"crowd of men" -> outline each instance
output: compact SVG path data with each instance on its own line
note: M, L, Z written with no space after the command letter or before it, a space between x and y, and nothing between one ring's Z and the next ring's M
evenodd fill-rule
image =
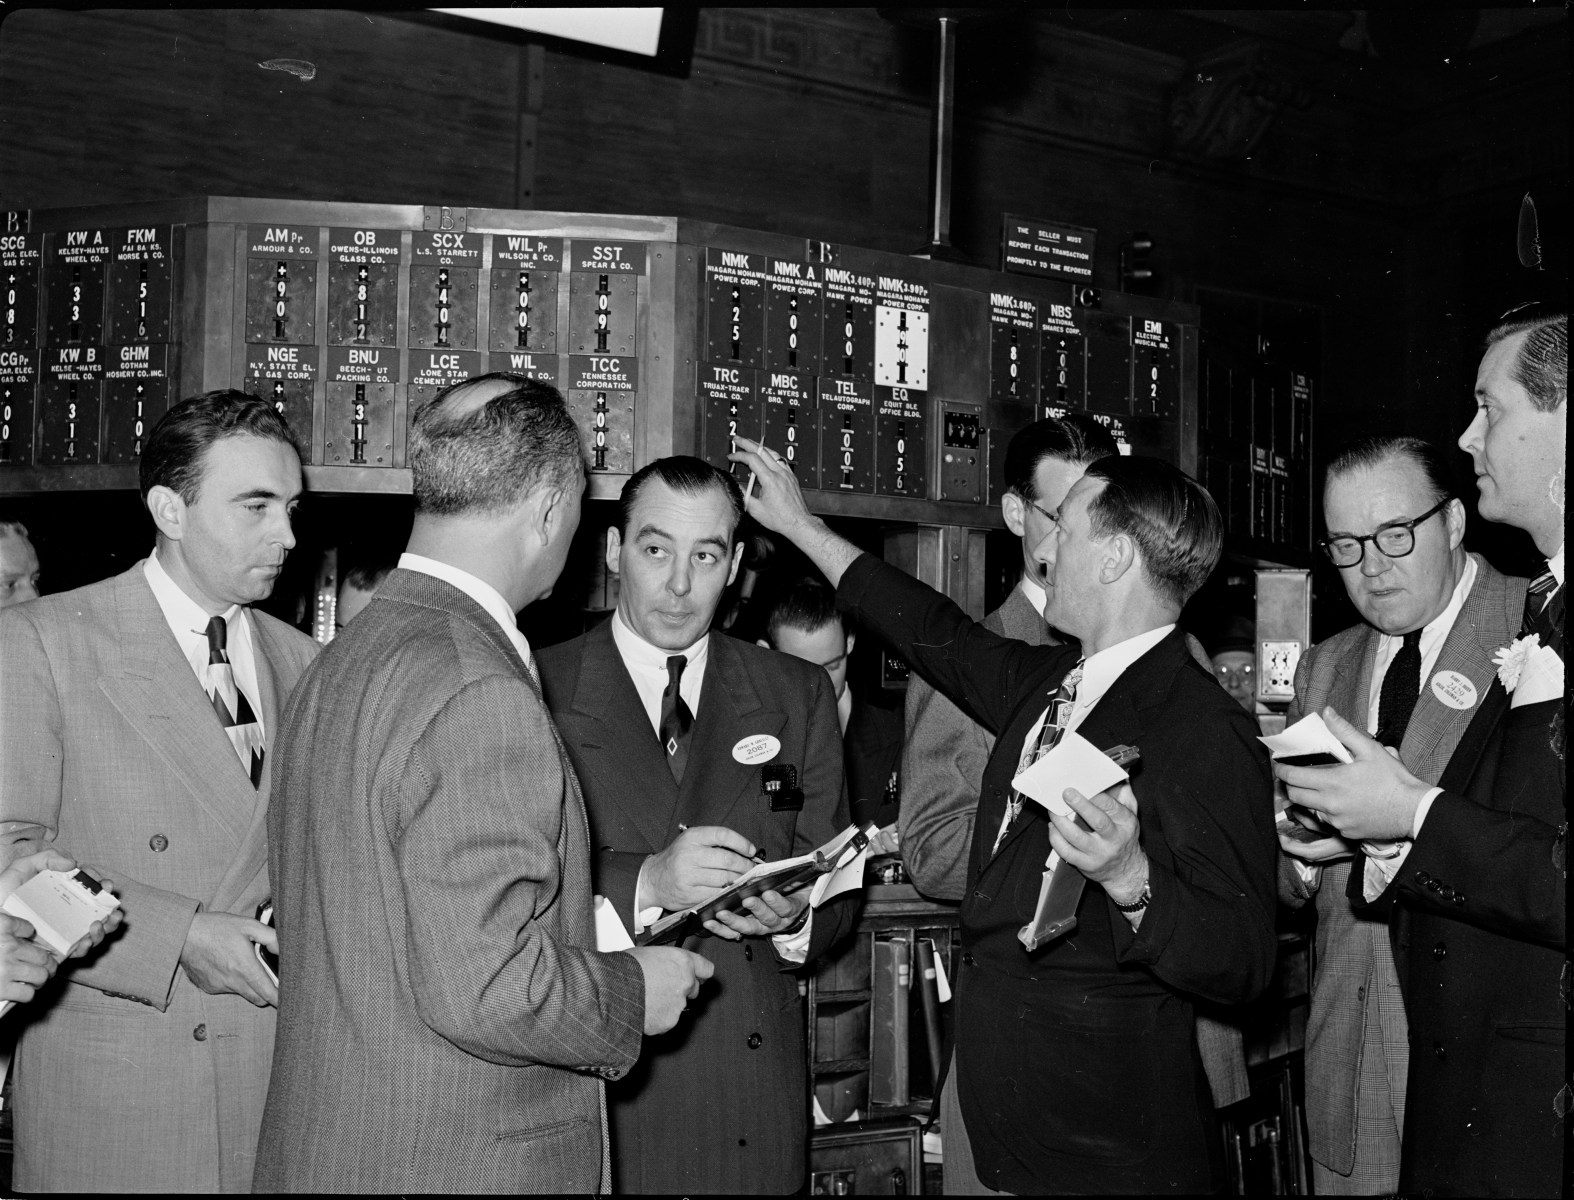
M665 915L697 906L757 863L809 852L853 821L880 826L924 895L959 902L962 951L953 1004L954 1046L938 1099L948 1193L1216 1192L1225 1180L1215 1109L1245 1094L1245 1065L1227 1010L1260 994L1274 969L1278 905L1317 910L1305 1104L1318 1194L1557 1195L1563 1180L1567 1130L1563 614L1567 315L1529 307L1510 314L1488 335L1467 432L1482 520L1525 529L1549 565L1535 581L1506 577L1464 546L1466 511L1442 448L1399 435L1346 446L1326 466L1323 546L1362 620L1301 657L1290 718L1318 712L1352 761L1271 764L1253 712L1225 690L1179 616L1220 561L1224 529L1209 493L1172 465L1119 453L1099 424L1077 416L1036 422L1011 442L1002 518L1022 547L1020 582L985 621L844 539L810 513L782 456L739 438L747 483L696 458L658 459L625 484L605 551L619 594L613 615L572 642L532 648L515 615L555 587L580 520L584 473L577 429L554 388L504 374L459 383L416 414L410 437L415 523L397 568L359 584L358 611L325 648L260 610L290 552L303 472L289 430L271 405L234 391L175 405L150 433L139 469L155 550L124 574L39 599L37 557L21 525L0 523L0 897L44 869L101 868L123 905L61 958L16 917L0 914L0 999L18 1002L14 1184L23 1191L790 1192L805 1186L808 1113L801 972L852 930L857 891L812 907L808 891L753 896L680 945L630 944ZM775 596L758 645L712 631L742 559L745 516L801 550L823 577ZM1023 794L1017 775L1073 734L1099 748L1138 747L1125 782L1099 793ZM847 686L847 660L861 634L911 665L906 731ZM1073 935L1039 938L1062 902L1075 914Z

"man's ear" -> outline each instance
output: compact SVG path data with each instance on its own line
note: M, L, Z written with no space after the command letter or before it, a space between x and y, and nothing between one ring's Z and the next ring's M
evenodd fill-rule
M1450 550L1457 549L1462 543L1466 528L1466 514L1464 506L1461 500L1454 498L1449 501L1444 511L1448 530Z
M1001 499L1002 517L1008 529L1015 537L1022 538L1025 534L1025 501L1013 492L1007 491Z
M1099 579L1101 583L1110 584L1119 580L1133 568L1137 560L1137 554L1134 542L1130 536L1118 533L1111 536L1105 544L1104 553L1099 566Z
M619 574L621 543L621 536L617 527L615 525L607 527L606 540L605 565L610 575L616 576Z
M742 562L744 543L740 540L733 546L731 565L727 581L727 586L731 585L735 580Z
M849 655L853 652L856 641L856 631L848 628L845 638L845 652Z
M171 540L179 540L183 537L187 507L182 497L172 489L163 485L156 485L149 490L145 502L159 534Z

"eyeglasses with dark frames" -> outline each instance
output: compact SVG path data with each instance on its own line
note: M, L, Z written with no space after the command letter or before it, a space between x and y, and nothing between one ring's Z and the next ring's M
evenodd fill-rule
M1424 514L1409 520L1385 524L1370 535L1339 534L1321 539L1319 544L1334 565L1342 569L1357 566L1364 558L1365 544L1371 542L1387 558L1401 558L1413 553L1415 542L1415 528L1444 509L1452 500L1453 496L1447 496Z
M1056 513L1044 508L1041 504L1034 500L1027 500L1029 506L1036 510L1053 524L1058 524L1058 518Z

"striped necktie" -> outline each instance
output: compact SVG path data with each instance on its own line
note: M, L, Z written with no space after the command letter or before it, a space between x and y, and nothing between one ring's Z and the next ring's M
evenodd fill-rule
M209 659L204 682L206 692L217 716L249 777L254 788L260 787L264 757L264 737L262 728L247 697L238 687L227 652L227 626L223 616L214 616L208 623L206 633L209 645Z
M1521 637L1533 632L1542 632L1543 628L1548 625L1547 615L1550 611L1549 599L1557 586L1556 578L1549 568L1530 583L1527 590L1522 621ZM1543 643L1548 639L1543 635Z
M1031 746L1026 748L1018 763L1015 774L1020 774L1056 745L1064 733L1078 686L1082 678L1084 663L1080 659L1064 678L1045 711L1037 737ZM1022 809L1025 798L1021 792L1013 790L990 856L999 851L1001 845Z

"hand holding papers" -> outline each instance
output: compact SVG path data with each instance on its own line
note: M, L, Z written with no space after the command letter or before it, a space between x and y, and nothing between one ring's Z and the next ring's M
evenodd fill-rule
M675 944L687 936L705 934L705 922L714 919L719 913L744 911L744 901L770 890L788 896L812 885L809 903L811 908L842 892L861 885L869 838L876 832L873 825L863 830L854 824L815 851L798 857L757 864L708 900L689 909L670 914L640 935L639 945Z
M1339 739L1332 733L1320 714L1312 712L1279 734L1259 738L1274 760L1293 766L1312 766L1329 765L1333 762L1348 763L1354 761L1351 753Z
M1338 761L1328 766L1299 766L1286 759L1282 750L1276 754L1275 772L1284 783L1290 800L1320 817L1347 839L1382 843L1411 836L1415 811L1430 787L1411 774L1392 751L1326 707L1317 723L1325 726L1327 740L1316 737L1311 751L1330 754ZM1314 719L1310 716L1275 739L1263 739L1273 753L1274 741L1289 736ZM1317 726L1309 727L1315 736Z

